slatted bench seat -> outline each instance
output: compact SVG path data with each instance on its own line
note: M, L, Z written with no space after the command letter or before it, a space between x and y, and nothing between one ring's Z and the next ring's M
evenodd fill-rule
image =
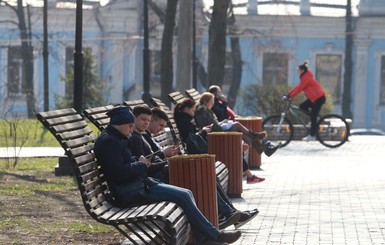
M87 121L78 113L73 108L60 110L38 113L37 118L55 137L63 148L71 160L75 173L83 204L86 210L92 218L101 223L113 226L133 244L185 244L188 242L191 229L186 217L181 208L174 203L170 202L162 202L125 208L117 207L111 200L108 186L99 164L93 151L94 142L97 137L87 125Z

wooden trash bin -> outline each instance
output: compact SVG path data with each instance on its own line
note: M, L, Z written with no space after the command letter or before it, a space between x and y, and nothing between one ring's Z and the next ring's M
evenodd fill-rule
M216 183L215 160L215 156L207 154L193 154L189 155L176 156L169 158L169 174L170 184L185 188L191 190L194 196L196 204L206 218L214 225L218 228L218 215L217 194Z
M261 117L254 116L251 116L247 117L238 117L234 119L239 122L245 126L247 128L253 131L254 132L258 132L262 131L262 124L263 118ZM261 154L258 153L255 149L250 146L249 149L248 160L248 164L250 169L260 169L261 167Z
M227 192L229 196L234 197L240 197L243 190L242 187L242 175L243 177L242 164L243 153L242 148L242 132L213 132L208 134L208 150L209 154L215 154L217 160L223 162L227 166L229 173L228 189Z

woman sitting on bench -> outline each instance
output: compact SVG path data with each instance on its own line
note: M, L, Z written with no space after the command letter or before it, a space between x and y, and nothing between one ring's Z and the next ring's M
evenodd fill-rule
M275 146L268 141L265 137L264 133L253 132L240 123L235 121L229 120L226 119L220 122L217 119L214 113L211 109L214 105L214 100L215 96L210 92L206 92L202 94L200 100L200 104L197 106L194 118L198 128L202 128L208 125L212 125L212 132L234 131L243 133L243 139L246 143L250 145L260 154L263 152L270 157L279 147L279 145Z

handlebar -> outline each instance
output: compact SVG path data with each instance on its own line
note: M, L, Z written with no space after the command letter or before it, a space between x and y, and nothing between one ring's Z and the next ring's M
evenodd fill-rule
M291 102L292 98L291 97L287 95L283 95L282 98L282 99L286 101Z

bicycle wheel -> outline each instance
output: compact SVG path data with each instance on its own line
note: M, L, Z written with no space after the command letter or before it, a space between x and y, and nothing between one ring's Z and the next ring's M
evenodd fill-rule
M334 114L329 114L329 115L322 116L318 122L317 140L318 139L320 143L327 147L333 148L338 147L345 143L348 140L350 129L349 125L344 118L338 115Z
M270 141L274 144L278 144L280 141L282 147L286 146L293 138L293 126L291 122L287 118L283 118L283 122L280 124L281 119L281 115L272 115L263 120L263 125L262 123L263 130L267 132L267 136L269 141Z

